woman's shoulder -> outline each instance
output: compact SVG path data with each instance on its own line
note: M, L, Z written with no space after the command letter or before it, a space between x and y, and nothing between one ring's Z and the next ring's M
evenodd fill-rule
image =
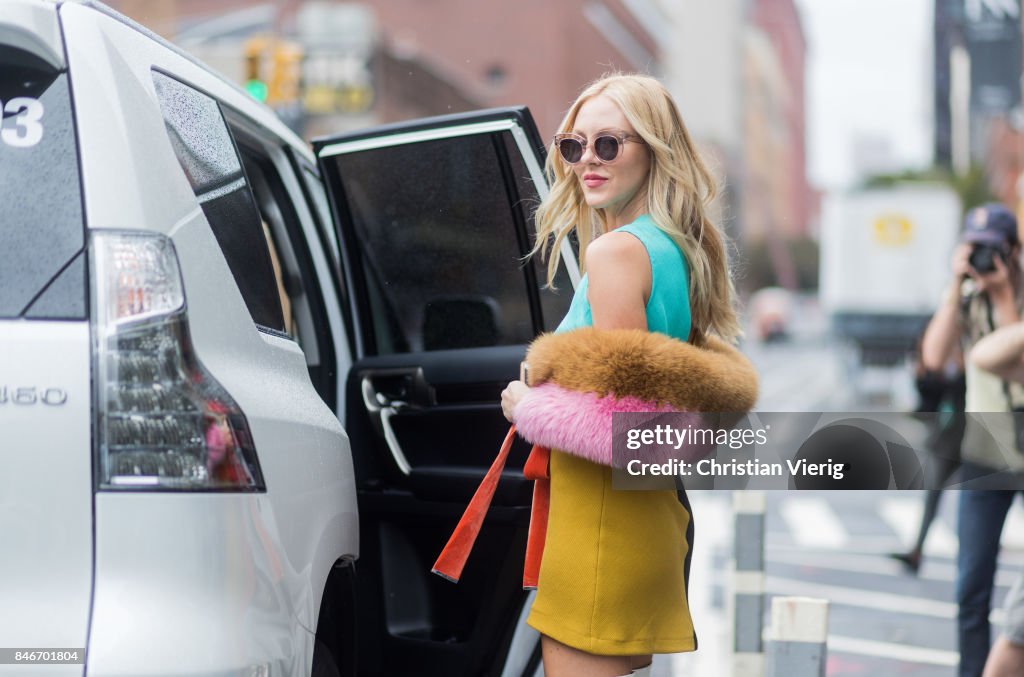
M638 238L631 234L618 229L602 235L588 245L586 253L588 274L593 278L595 271L598 275L610 269L616 269L649 266L648 252L646 246Z
M589 278L588 300L592 308L597 307L607 308L628 299L630 304L634 299L640 299L641 307L649 296L652 283L652 268L646 248L641 242L631 235L614 231L598 237L587 247L586 267Z
M644 215L632 223L619 229L633 234L644 246L649 257L652 267L671 270L680 269L684 276L688 275L688 262L683 251L672 235L661 227L648 215Z

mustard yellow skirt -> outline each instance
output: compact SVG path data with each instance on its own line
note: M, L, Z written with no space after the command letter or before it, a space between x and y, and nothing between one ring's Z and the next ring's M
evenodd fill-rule
M550 458L550 512L536 595L527 623L539 632L569 646L597 655L636 655L693 651L697 645L687 599L687 581L693 534L691 515L684 493L672 491L640 491L612 490L612 469L553 449Z

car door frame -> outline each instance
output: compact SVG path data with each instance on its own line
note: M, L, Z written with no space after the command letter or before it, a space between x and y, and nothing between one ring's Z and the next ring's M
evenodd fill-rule
M325 159L338 154L377 150L399 145L455 138L470 135L510 132L529 173L539 199L546 197L548 190L543 170L545 154L544 145L526 107L515 107L444 116L400 123L314 140L313 148L331 205L336 237L341 247L338 258L343 269L341 276L349 285L347 315L355 325L352 332L353 370L380 364L384 372L414 366L424 351L378 356L373 354L374 339L359 258L345 243L353 243L356 235L337 173ZM530 597L520 589L506 593L518 601L506 627L501 633L501 647L489 647L495 657L493 662L477 661L477 665L486 665L486 674L532 674L539 660L539 646L535 632L524 625ZM529 516L529 498L519 494L496 500L487 523L513 525L524 540ZM536 262L530 260L523 269L535 333L544 328ZM361 529L377 512L403 509L398 498L369 496L381 505L370 505L364 491L360 499ZM512 204L517 240L522 255L530 251L532 234L525 211ZM572 288L578 286L580 275L572 246L567 237L561 244L560 254ZM506 191L516 190L513 195L521 200L504 146L495 142ZM460 496L444 505L443 521L453 528L469 497ZM362 388L353 387L350 374L346 398L351 408L359 400L371 407L373 393L366 393L365 380ZM353 441L353 455L367 431L359 429L345 412L340 412ZM376 564L368 552L382 545L365 528L363 534L372 545L361 544L361 557ZM466 349L471 351L521 353L523 345ZM392 447L391 452L399 472L409 474L409 465ZM382 623L383 609L373 620L387 634L386 624ZM410 513L425 503L406 502ZM360 611L360 624L367 620L365 609ZM384 569L388 564L382 553L380 564ZM366 579L365 571L360 569L361 585ZM386 636L378 648L386 646Z

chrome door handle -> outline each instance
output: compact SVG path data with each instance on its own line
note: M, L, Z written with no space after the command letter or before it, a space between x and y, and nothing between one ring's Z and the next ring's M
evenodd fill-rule
M382 435L393 458L400 471L405 475L409 475L412 467L401 448L391 422L391 418L404 409L410 407L409 403L403 400L393 399L377 390L374 384L374 377L411 375L414 385L425 385L421 368L407 370L389 370L378 372L370 372L361 377L361 392L364 404L370 417Z

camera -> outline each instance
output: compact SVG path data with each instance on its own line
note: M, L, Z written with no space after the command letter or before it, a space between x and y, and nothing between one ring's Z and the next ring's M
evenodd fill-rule
M990 273L996 271L995 258L998 257L1005 262L1006 258L1006 254L1001 247L988 244L975 244L969 256L969 263L972 268L979 273L984 274Z

